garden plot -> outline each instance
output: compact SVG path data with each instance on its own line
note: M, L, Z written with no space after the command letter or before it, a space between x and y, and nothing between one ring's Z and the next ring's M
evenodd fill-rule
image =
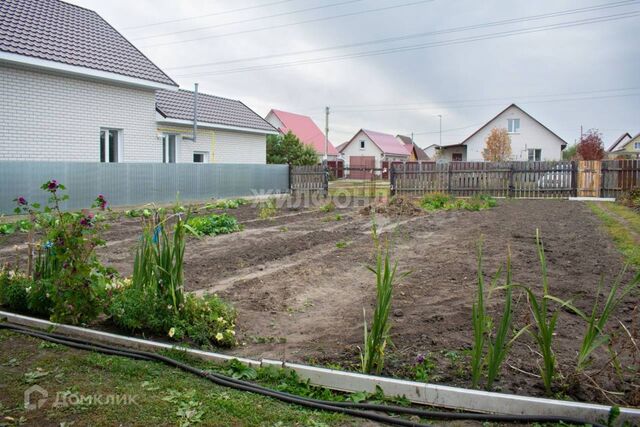
M484 270L487 281L505 263L508 246L511 250L514 281L541 293L540 268L536 252L535 229L540 229L545 246L552 295L571 300L580 310L591 310L601 275L610 280L622 269L624 260L608 235L599 229L600 222L585 204L558 200L504 200L496 208L474 212L456 210L404 215L377 215L374 219L381 234L389 239L392 259L397 260L399 272L412 272L397 283L394 293L391 336L394 345L387 348L384 374L416 379L415 360L421 360L420 380L469 387L469 352L473 338L471 311L476 289L476 245L482 235L484 243ZM280 209L272 219L259 219L259 209L248 205L229 211L245 226L242 232L219 236L188 239L184 264L185 286L197 295L216 293L237 309L236 336L240 345L225 352L240 356L269 358L358 369L364 309L370 319L375 299L375 276L365 267L373 263L372 216L358 208L329 211ZM609 367L593 376L596 383L569 381L585 325L579 317L566 310L560 312L554 345L560 371L569 387L555 391L579 400L640 405L639 389L624 385ZM523 334L510 352L495 387L501 391L544 396L538 369L540 358L531 338ZM107 246L97 250L102 262L125 275L131 275L134 251L140 235L140 221L121 217L106 233ZM618 332L617 343L625 340L618 319L631 331L637 326L636 294L619 306L610 325ZM515 290L514 305L514 326L521 328L532 321L525 296ZM1 245L0 262L13 257L13 235ZM501 296L495 296L487 301L490 314L501 310ZM598 351L593 366L599 369L609 360L606 351ZM619 361L623 370L634 363L624 354Z

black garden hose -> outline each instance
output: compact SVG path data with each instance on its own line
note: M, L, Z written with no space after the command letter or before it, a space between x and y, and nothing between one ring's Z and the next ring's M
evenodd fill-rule
M291 403L310 408L334 412L397 426L407 426L414 427L427 425L376 413L381 412L418 416L422 418L445 420L470 420L494 422L511 422L532 423L539 422L558 423L562 422L572 424L582 425L589 424L595 427L605 427L604 425L573 418L544 415L509 415L429 411L413 408L376 404L326 401L298 396L270 389L256 384L209 372L196 368L160 354L93 342L58 334L45 332L6 322L0 322L0 327L56 343L84 350L132 358L140 360L158 361L208 379L218 385L255 393L274 398L287 403Z

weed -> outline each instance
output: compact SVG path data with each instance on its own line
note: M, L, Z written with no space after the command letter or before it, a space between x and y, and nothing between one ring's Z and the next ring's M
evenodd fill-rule
M264 203L260 204L259 218L264 220L269 219L273 219L277 213L277 209L276 200L273 196Z
M327 213L335 211L336 207L335 203L332 201L331 201L326 204L320 207L320 211L323 212Z
M225 200L219 200L213 203L206 204L204 208L208 210L221 209L236 209L240 206L245 205L249 203L246 199L229 199Z
M191 218L187 221L187 225L193 229L198 236L214 236L222 234L227 234L239 231L243 228L239 225L235 217L225 214L213 214L211 215Z
M336 247L339 249L343 249L347 247L348 246L348 242L343 241L339 241L336 243Z
M459 198L455 198L449 195L442 193L433 193L424 196L420 203L421 207L425 210L429 211L444 210L459 210L478 211L495 207L497 205L497 201L492 197L487 195L478 195L467 199Z

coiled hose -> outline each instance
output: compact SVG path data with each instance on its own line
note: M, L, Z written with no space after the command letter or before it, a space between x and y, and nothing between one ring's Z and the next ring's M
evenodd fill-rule
M286 403L294 404L308 408L338 413L396 426L423 427L429 425L378 413L381 412L417 416L422 418L442 420L472 420L486 422L553 423L565 423L579 425L589 424L595 427L605 427L604 425L572 418L548 415L508 415L431 411L398 406L362 403L326 401L293 395L288 393L274 390L249 382L232 378L227 376L202 370L165 356L156 353L131 349L123 347L103 344L79 339L63 335L36 330L20 325L0 321L0 328L42 339L48 341L78 349L131 358L139 360L158 361L205 378L221 386L254 393L273 398Z

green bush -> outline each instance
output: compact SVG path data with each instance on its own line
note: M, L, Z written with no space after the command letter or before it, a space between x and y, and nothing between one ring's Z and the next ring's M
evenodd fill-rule
M424 196L420 203L423 209L430 211L443 209L452 202L453 198L447 194L441 193L432 193Z
M0 305L4 306L15 312L24 313L28 312L28 289L32 283L31 279L24 275L10 271L0 271Z
M132 286L125 286L113 293L107 311L115 324L119 327L132 332L144 332L167 336L175 340L189 339L198 345L208 346L229 347L235 345L235 326L236 314L233 308L214 295L209 295L201 298L191 295L186 295L183 305L175 312L171 306L166 305L161 297L155 293Z
M634 188L625 193L620 199L620 202L624 205L631 208L640 213L640 187L634 187Z
M241 230L241 226L237 222L236 218L227 214L212 214L212 215L196 217L191 218L187 221L187 225L192 228L197 235L202 236L202 235L213 236L221 234L227 234L239 231Z

